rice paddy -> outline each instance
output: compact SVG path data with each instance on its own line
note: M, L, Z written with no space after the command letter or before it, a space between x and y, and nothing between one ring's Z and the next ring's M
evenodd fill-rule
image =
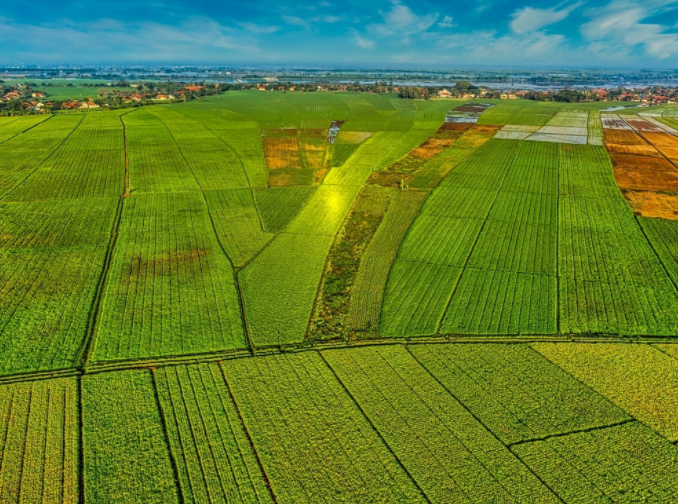
M391 94L239 92L193 102L117 111L5 120L0 129L0 502L122 503L275 502L671 502L678 490L678 126L666 110L623 114L600 112L604 105L489 101L485 103L405 100Z

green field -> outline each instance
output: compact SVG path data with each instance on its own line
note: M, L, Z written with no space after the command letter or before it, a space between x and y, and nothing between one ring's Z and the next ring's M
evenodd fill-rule
M600 105L493 101L476 125L445 123L447 112L465 102L404 100L392 94L233 92L200 101L108 112L1 118L0 128L0 502L126 503L327 502L518 503L673 502L678 486L678 221L642 216L627 203L606 147ZM656 109L656 123L670 125L676 108ZM344 121L333 145L327 137L332 121Z

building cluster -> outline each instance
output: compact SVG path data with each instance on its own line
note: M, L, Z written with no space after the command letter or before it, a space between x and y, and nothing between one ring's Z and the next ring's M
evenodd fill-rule
M195 98L199 98L221 91L218 84L208 87L201 85L172 85L170 90L157 91L157 85L141 85L129 86L129 90L114 88L101 88L96 96L83 99L57 100L50 98L47 92L39 91L34 91L29 87L22 85L15 85L5 91L0 97L0 113L19 114L34 114L49 113L56 110L68 110L108 108L116 108L130 106L137 106L159 102L178 101L187 101Z

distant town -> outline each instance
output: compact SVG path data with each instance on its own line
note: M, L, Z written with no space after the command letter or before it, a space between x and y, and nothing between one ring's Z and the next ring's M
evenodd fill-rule
M472 71L452 73L436 72L304 70L203 68L193 67L76 68L0 67L0 115L42 114L63 111L134 107L161 103L203 100L208 96L234 90L255 90L265 92L305 92L328 91L337 92L392 93L408 99L494 99L572 102L610 101L645 106L676 103L678 96L678 74L672 71L640 71L629 73L604 71L514 72L488 71Z

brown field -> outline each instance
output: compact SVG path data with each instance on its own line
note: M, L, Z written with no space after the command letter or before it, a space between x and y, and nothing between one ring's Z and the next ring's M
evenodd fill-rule
M475 125L471 123L444 123L440 128L440 130L447 130L466 131L474 127Z
M441 138L439 138L437 133L436 136L430 138L423 144L411 151L412 156L422 159L429 159L440 153L446 148L451 146L461 134L461 132L455 132L455 135L445 135ZM447 131L443 133L448 133Z
M605 129L627 130L631 131L631 129L621 118L615 117L602 116L601 120Z
M625 119L626 122L633 128L638 131L645 132L664 132L662 130L650 122L643 119L635 118L637 119Z
M670 159L674 162L678 161L678 147L660 147L659 149L663 155Z
M678 147L678 137L665 132L644 132L643 137L649 142L656 147Z
M636 214L645 217L661 218L672 220L678 220L678 196L653 192L624 191L624 196L631 206Z
M653 157L638 155L610 153L612 163L615 168L632 169L643 171L651 170L658 171L676 171L675 167L667 160L663 157Z
M662 154L654 147L648 144L641 145L623 144L616 144L608 143L604 145L610 154L630 154L639 156L658 157L662 157Z
M618 185L622 190L655 191L678 192L678 170L669 171L647 170L628 169L614 167L614 175Z
M299 150L298 138L287 138L265 137L263 139L264 151L267 168L270 170L276 170L285 168L302 169L302 162Z
M604 142L607 143L629 145L640 145L647 144L643 138L635 132L630 130L606 129L604 131Z

